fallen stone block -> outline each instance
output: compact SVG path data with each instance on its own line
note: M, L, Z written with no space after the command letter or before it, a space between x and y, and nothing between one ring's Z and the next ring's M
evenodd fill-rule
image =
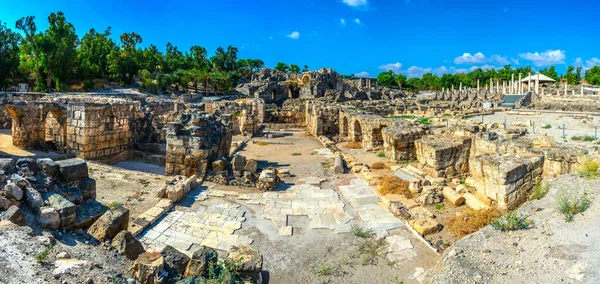
M190 260L185 272L185 277L198 276L204 277L208 276L209 270L209 264L212 262L216 262L218 258L217 252L213 249L209 247L203 246L201 248L194 252Z
M437 233L441 231L443 226L436 221L430 218L418 218L420 219L410 220L409 223L413 228L415 231L424 236L425 236Z
M67 183L80 180L89 177L87 164L84 160L77 158L63 160L55 162L59 166L60 178Z
M30 173L37 174L38 170L36 161L32 158L22 158L17 160L15 164L17 169L21 170L19 171L25 172L29 171Z
M466 186L462 184L458 184L460 185L457 185L455 190L460 194L464 194L464 193L468 192Z
M125 230L118 233L113 239L110 245L118 251L121 255L125 255L128 259L132 260L136 260L140 254L146 252L143 246L129 231Z
M11 205L10 201L7 199L1 196L0 197L0 210L7 210Z
M41 207L40 212L37 218L38 222L42 228L53 230L56 230L60 228L60 217L59 213L55 208L49 207Z
M1 220L6 220L11 222L19 226L24 226L26 225L26 221L24 213L18 207L13 205L8 208L3 214L2 212Z
M15 164L13 159L11 158L0 158L0 170L4 171L5 173L9 173L14 171L15 169Z
M439 203L443 202L444 198L444 197L438 187L434 186L424 186L420 196L417 198L418 202L424 205L427 205Z
M168 245L161 251L163 258L169 269L173 270L174 274L178 274L183 275L190 261L190 259L187 255Z
M96 180L91 178L85 178L80 180L78 184L78 188L80 189L82 196L84 202L88 200L96 200Z
M77 206L76 211L76 218L74 226L75 229L83 229L88 228L95 222L104 214L108 211L109 208L101 203L95 200L89 200Z
M22 199L24 194L22 189L14 183L10 183L9 181L9 183L5 185L4 190L8 197L10 197L16 200L20 200Z
M147 284L155 284L162 283L160 276L164 268L164 259L162 255L157 252L145 252L140 255L136 260L133 267L135 272L136 279L142 283Z
M449 187L444 187L442 191L443 194L446 200L447 200L455 206L459 206L465 203L465 198L455 191L453 188Z
M417 206L410 209L409 208L409 213L411 214L414 219L425 218L434 218L434 214L424 207L421 206Z
M255 173L258 171L258 163L257 161L253 159L250 159L246 161L246 165L244 166L243 170L248 172Z
M238 272L240 277L243 279L247 279L251 281L251 283L256 283L260 278L260 274L262 270L263 258L259 251L255 249L248 245L241 245L239 246L233 246L229 251L226 258L231 264L233 262L234 270Z
M51 159L47 158L40 158L42 159L37 159L37 165L38 169L42 171L45 175L52 178L56 177L59 172L59 167L56 163L56 162Z
M243 171L245 167L246 163L246 157L240 155L236 155L232 158L231 162L231 166L233 171Z
M102 242L106 241L105 240L114 238L118 233L124 230L127 230L129 221L129 210L122 207L118 206L109 210L104 214L95 222L90 227L87 232L93 237Z
M55 193L50 193L42 197L46 200L48 200L48 204L59 212L61 221L61 228L70 228L74 225L76 218L75 214L76 212L76 205L66 199L60 195Z
M465 204L470 208L474 210L482 210L489 209L490 207L474 195L468 192L467 192L462 195L465 199Z
M32 211L37 212L40 207L44 206L44 202L41 193L40 193L36 190L32 188L27 188L24 190L25 196L25 202L26 204Z

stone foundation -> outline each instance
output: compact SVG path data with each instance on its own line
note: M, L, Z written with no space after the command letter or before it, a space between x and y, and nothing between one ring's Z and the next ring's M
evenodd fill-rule
M415 141L416 158L420 163L424 165L423 171L427 174L436 177L443 177L448 178L462 176L468 173L468 165L471 143L471 138L446 135L426 135L419 140Z

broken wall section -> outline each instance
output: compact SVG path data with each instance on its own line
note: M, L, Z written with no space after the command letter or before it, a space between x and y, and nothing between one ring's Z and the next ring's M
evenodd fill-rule
M450 135L428 135L422 137L422 139L415 141L416 158L420 163L424 165L423 171L427 174L436 177L440 177L449 178L466 175L468 172L468 166L471 143L471 137L462 137Z

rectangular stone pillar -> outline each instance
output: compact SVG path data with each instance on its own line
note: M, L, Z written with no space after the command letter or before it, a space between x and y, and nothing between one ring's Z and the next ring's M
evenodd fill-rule
M539 75L541 74L537 73L536 76L535 86L536 94L540 93L539 92L539 78L540 76Z
M523 74L519 73L519 94L522 94L523 92L523 88L521 80L522 80L522 75Z
M531 90L531 73L529 73L528 78L528 92L532 91Z
M480 82L478 78L477 80L477 89L478 93L480 89Z

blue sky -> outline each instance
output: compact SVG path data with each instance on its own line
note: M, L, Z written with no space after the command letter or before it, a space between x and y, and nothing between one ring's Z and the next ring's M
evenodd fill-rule
M143 37L143 46L154 44L164 51L167 41L184 50L195 44L206 47L211 55L218 46L234 45L240 48L240 58L260 58L271 68L279 61L290 64L308 65L310 69L330 67L343 74L375 76L381 71L389 69L412 76L419 76L425 72L441 73L462 72L478 67L489 68L511 64L515 66L533 65L537 70L554 64L560 74L566 71L566 65L577 65L586 68L600 64L600 23L595 18L594 11L600 11L600 1L518 0L255 0L191 0L179 1L139 0L117 1L0 0L0 20L13 28L16 20L22 16L35 15L39 29L47 28L47 17L50 12L63 11L82 37L91 28L102 31L109 25L116 40L121 33L135 31Z

